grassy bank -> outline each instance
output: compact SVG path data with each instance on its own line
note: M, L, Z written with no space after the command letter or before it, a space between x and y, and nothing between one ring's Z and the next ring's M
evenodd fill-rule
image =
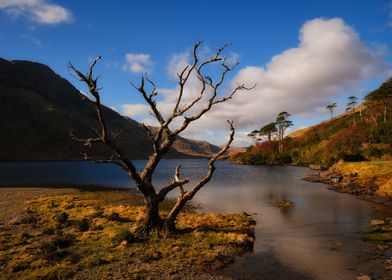
M341 161L332 166L331 171L338 173L345 177L351 177L357 183L361 185L369 185L373 184L377 186L378 190L375 194L382 196L388 195L392 195L392 161L374 161L352 162L345 162Z
M140 196L123 191L84 192L38 196L25 202L20 210L9 219L0 224L0 279L67 279L71 277L78 279L96 279L100 278L123 279L157 279L180 278L184 275L217 269L232 261L235 256L253 247L253 231L254 219L243 213L198 213L193 209L189 208L179 217L177 225L179 232L168 236L162 236L157 232L153 232L149 238L136 238L134 232L142 218L142 200Z

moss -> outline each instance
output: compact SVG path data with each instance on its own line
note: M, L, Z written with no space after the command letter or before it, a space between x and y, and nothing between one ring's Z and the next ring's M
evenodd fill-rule
M367 240L374 241L379 241L388 242L392 241L392 233L390 232L372 232L367 235L365 239Z

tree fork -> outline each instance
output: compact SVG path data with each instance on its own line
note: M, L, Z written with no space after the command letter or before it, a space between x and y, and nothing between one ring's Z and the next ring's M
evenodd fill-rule
M185 205L211 178L215 169L214 162L226 152L233 140L234 132L233 122L229 122L231 132L229 140L225 146L210 159L207 175L188 191L184 191L183 186L189 182L188 178L180 179L179 171L181 167L177 167L173 181L165 186L157 193L152 183L152 176L159 162L167 153L179 134L186 129L193 122L199 119L215 105L231 99L238 91L254 89L254 85L251 89L242 84L236 84L225 97L219 97L218 93L227 74L236 68L238 62L231 66L227 64L227 57L223 57L222 53L228 44L216 50L215 54L210 58L200 60L197 51L202 42L198 41L193 48L193 63L185 67L179 75L179 91L172 114L166 117L158 110L155 99L158 93L155 84L146 77L142 77L140 86L132 85L142 96L150 108L158 123L158 128L155 133L145 125L142 125L152 143L154 154L150 156L144 168L138 172L133 163L115 143L115 136L111 137L103 114L97 82L98 78L93 77L93 68L102 57L97 57L90 66L88 74L84 75L70 63L68 65L78 79L87 85L90 93L94 98L92 102L95 106L98 122L100 126L100 131L94 130L96 137L81 139L76 137L71 133L73 139L89 147L96 143L105 144L112 152L112 157L108 159L92 159L85 155L84 159L99 163L114 163L126 171L144 197L145 215L141 231L147 233L154 228L163 228L175 229L175 221L178 215ZM165 200L167 194L177 188L181 191L175 205L166 219L161 218L158 205ZM187 103L181 104L186 84L193 73L201 84L199 95ZM219 78L215 81L203 73L207 65L219 63L221 67ZM182 123L175 129L171 130L169 127L175 119L181 117ZM188 112L203 100L206 104L200 105L200 109L193 114ZM212 95L206 100L202 99L208 87ZM151 91L146 90L146 80L152 87Z

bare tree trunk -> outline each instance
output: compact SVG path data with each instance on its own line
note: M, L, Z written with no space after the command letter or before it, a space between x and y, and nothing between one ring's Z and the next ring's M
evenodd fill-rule
M388 122L387 121L387 106L384 106L384 123Z
M100 129L95 131L96 137L83 139L75 137L71 132L73 139L89 147L96 143L105 144L112 152L111 159L91 159L85 153L84 158L97 163L112 163L118 165L129 174L139 191L143 194L145 205L144 213L145 217L139 233L147 233L154 228L162 229L164 227L171 230L175 228L175 220L184 206L211 178L215 169L214 162L226 152L233 140L234 134L233 122L228 121L231 131L229 140L223 148L210 159L208 174L187 192L182 186L190 182L188 178L180 179L180 166L177 166L173 180L157 192L151 182L153 174L159 162L169 150L178 135L188 127L190 123L199 119L214 106L232 98L236 92L243 90L249 90L253 88L248 88L243 84L238 84L224 97L219 96L219 91L228 73L235 69L238 63L231 65L227 64L228 59L220 54L228 45L219 48L212 57L200 61L197 52L201 42L197 42L193 49L193 63L185 67L182 72L178 74L179 82L179 92L172 113L166 117L158 110L155 98L158 93L155 84L146 77L142 77L139 88L132 84L142 96L149 106L158 123L158 128L155 132L151 127L143 125L152 144L154 152L149 158L144 168L139 172L133 164L115 142L116 135L108 130L103 114L97 82L98 78L93 78L93 68L102 57L98 56L92 63L86 76L69 63L69 67L78 78L87 85L90 93L94 97L93 104L95 105ZM181 190L177 202L167 219L163 220L159 212L159 204L165 200L167 194L177 188ZM182 100L187 82L191 74L196 76L200 82L201 89L197 97L187 103ZM215 81L205 74L203 69L209 65L218 63L221 67L219 78ZM201 109L191 115L190 110L201 101L207 103ZM171 129L170 125L176 120L181 119L177 129ZM203 99L207 88L211 93L208 99ZM146 80L152 87L151 91L146 89Z
M378 124L378 120L377 115L375 109L369 106L367 107L369 108L367 108L369 112L370 116L370 118L374 123L374 124L377 128Z
M176 220L178 215L186 204L186 200L182 199L182 197L180 198L178 198L175 205L167 218L164 223L165 230L169 231L174 231L175 229L175 220Z
M284 134L282 131L280 137L279 142L279 151L282 155L284 148L283 142L284 136L283 138Z
M160 217L159 212L159 202L157 198L158 197L147 196L149 197L145 197L145 215L142 227L141 228L141 232L146 233L150 231L151 229L156 228L161 228L163 224L162 218Z
M355 109L353 109L353 114L352 112L353 116L353 125L356 126L356 120L355 113Z

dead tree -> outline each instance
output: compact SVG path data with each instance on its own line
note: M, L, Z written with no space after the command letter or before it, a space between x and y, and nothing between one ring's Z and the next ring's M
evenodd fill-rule
M158 128L156 129L143 125L152 144L154 152L149 158L144 168L138 172L133 163L124 153L115 142L114 138L109 134L106 121L102 113L102 107L97 80L93 75L94 66L102 57L97 57L92 63L86 76L69 63L69 67L80 80L86 84L93 99L100 127L95 133L97 137L84 139L73 136L74 140L81 142L88 146L98 143L102 143L112 150L112 158L103 160L96 160L95 162L118 164L128 174L144 197L145 217L141 229L141 233L147 233L154 228L169 230L175 230L175 221L178 215L188 201L192 200L196 193L210 181L214 173L216 160L226 152L233 140L235 130L232 121L228 121L230 132L229 139L222 149L210 158L208 164L208 172L202 179L193 186L186 189L185 185L190 182L189 178L180 178L180 166L176 167L173 180L158 191L152 183L152 176L159 162L167 153L178 135L186 129L193 122L199 119L210 110L213 106L231 99L238 91L251 89L242 84L238 84L224 97L220 96L219 92L227 74L233 70L238 64L231 65L227 64L228 59L221 54L228 45L225 45L217 50L211 58L200 59L198 55L198 49L202 42L197 42L193 48L193 63L185 67L178 76L179 91L171 115L164 116L157 106L155 99L158 93L157 89L154 83L143 75L139 86L134 86L149 106L158 124ZM191 101L183 104L182 100L191 75L196 75L201 87L197 97ZM165 199L168 193L176 189L180 190L175 204L168 215L164 217L160 214L159 206ZM220 71L218 79L214 80L208 76L204 76L205 67L213 64L220 64ZM176 119L181 119L180 125L175 128L170 127ZM147 82L151 90L147 89ZM195 112L190 112L191 108Z

